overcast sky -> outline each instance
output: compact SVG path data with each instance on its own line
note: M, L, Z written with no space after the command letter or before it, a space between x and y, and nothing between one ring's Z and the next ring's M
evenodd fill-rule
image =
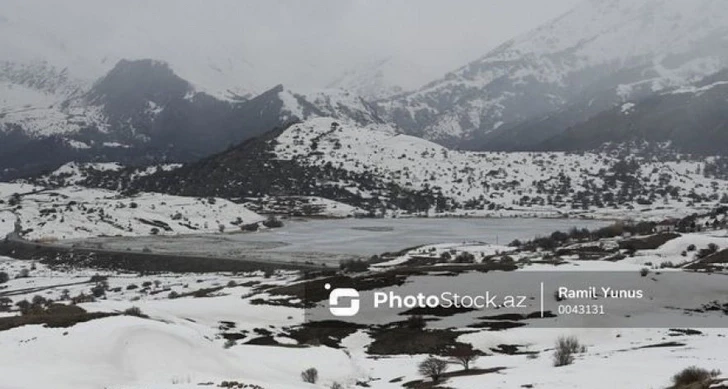
M259 91L279 83L298 89L323 87L346 71L389 59L390 63L384 68L389 77L408 89L430 81L485 54L499 44L560 15L582 0L249 0L1 0L0 5L0 27L23 29L8 42L10 32L4 31L8 55L41 56L65 56L68 63L94 62L88 73L110 66L107 62L126 57L159 57L172 63L193 62L247 73L246 83ZM196 65L190 65L181 72L194 73Z

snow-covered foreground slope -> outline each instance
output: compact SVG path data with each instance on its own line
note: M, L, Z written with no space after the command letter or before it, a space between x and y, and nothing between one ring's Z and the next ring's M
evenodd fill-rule
M140 308L150 319L128 316L112 317L79 324L71 328L44 328L40 326L28 326L1 332L0 370L5 377L3 386L9 388L37 388L41 387L68 388L193 388L209 381L236 380L271 388L300 388L299 373L315 362L321 373L333 379L340 379L353 373L354 369L341 350L322 348L291 349L260 346L225 348L217 327L224 321L233 322L239 330L293 325L302 322L302 311L291 308L255 306L239 297L251 293L252 287L227 287L220 297L166 299L170 290L185 292L227 283L231 281L257 283L266 280L260 275L251 274L246 276L160 276L141 279L132 275L112 276L108 282L111 288L121 287L121 293L109 293L108 299L79 305L88 311L120 312L133 306ZM38 266L31 278L14 280L9 283L10 289L86 281L94 273L82 272L63 274ZM154 290L168 290L158 297L126 288L152 281L162 282ZM12 273L20 268L19 262L3 258L1 268ZM63 287L73 296L88 289L88 285ZM56 299L63 288L53 288L43 296ZM34 365L41 374L26 375L28 365ZM284 276L279 280L269 280L273 285L289 278ZM17 302L26 296L13 297Z
M80 238L98 236L136 236L140 235L208 233L239 230L241 226L261 222L264 218L243 206L223 199L182 197L150 193L144 193L129 197L113 191L75 187L66 187L54 190L26 185L0 183L0 196L4 201L0 206L0 211L8 212L12 210L19 220L25 237L29 239L50 240Z
M282 389L329 388L336 382L347 388L403 389L405 383L421 379L417 366L428 354L373 355L367 350L377 336L373 328L358 329L343 337L338 348L299 339L292 330L305 322L304 309L274 302L269 290L301 281L296 273L198 274L166 274L142 275L119 272L99 272L89 269L50 269L42 264L4 258L0 258L0 270L9 274L12 280L0 286L0 298L7 296L12 304L39 296L68 305L68 298L90 293L92 289L102 284L105 293L94 300L76 304L88 312L119 314L59 328L28 325L0 331L0 367L4 388L20 389L53 388L173 389L180 388L218 387L225 381L236 381L248 388ZM669 386L672 375L691 365L709 369L725 369L728 359L724 351L728 344L724 329L602 329L547 329L528 326L497 331L467 328L456 339L486 353L473 363L474 374L449 377L447 387L462 389L530 387L552 389L664 388ZM717 231L704 234L687 234L641 256L647 259L674 255L686 245L713 242L725 247L728 239ZM570 366L553 367L552 352L557 337L575 335L586 348ZM568 260L557 269L580 270L629 270L635 274L644 265L632 257L621 262ZM415 251L468 251L487 255L512 249L487 245L437 244ZM456 285L477 276L477 273L413 276ZM309 368L318 369L318 383L312 384L301 381L301 372ZM517 345L524 355L499 351L501 345ZM534 264L524 270L557 270L552 264ZM723 274L694 274L690 277L709 277L710 284ZM143 316L121 314L134 306ZM449 319L441 317L442 323L427 324L440 329ZM456 372L462 368L451 364L448 371ZM0 318L11 316L18 312L2 312ZM26 269L28 277L14 278ZM685 315L681 310L672 309L673 315ZM477 370L499 368L495 373ZM392 290L411 287L409 282ZM686 289L700 288L703 284L697 283ZM341 327L331 332L333 340Z
M122 317L103 319L81 324L69 329L45 329L38 326L23 327L0 334L3 346L1 370L9 389L52 387L60 389L113 388L139 389L144 388L197 388L208 382L236 381L271 389L327 388L334 382L344 382L347 387L355 387L357 379L379 378L367 385L373 388L402 389L402 382L387 382L401 377L406 381L419 378L416 373L417 365L425 356L398 356L381 359L369 359L360 349L369 338L360 332L344 340L345 351L322 347L293 348L247 345L224 349L221 341L206 339L203 334L214 334L209 328L202 329L193 324L165 323L155 320ZM670 374L692 365L724 366L728 361L722 351L728 344L720 330L707 331L698 337L670 337L671 341L689 341L690 348L666 351L659 348L636 350L632 348L661 341L669 335L666 330L592 330L576 332L591 348L572 366L554 368L546 355L531 361L525 355L487 357L474 365L482 368L508 366L505 372L450 379L449 387L464 389L487 387L506 389L532 385L547 389L580 388L610 389L615 387L630 388L656 388L668 386ZM483 348L516 342L528 342L534 350L547 350L562 332L551 330L521 330L506 334L464 336L463 340L471 341ZM319 370L320 384L301 383L300 373L313 365ZM266 326L265 315L251 325ZM27 374L27 366L33 366L37 373Z
M728 188L728 181L709 178L701 174L705 161L676 160L664 162L634 157L635 164L624 165L624 159L616 155L591 153L526 152L518 153L471 152L452 150L419 138L401 134L388 125L371 125L364 127L328 118L316 118L290 127L277 138L276 151L279 158L296 160L301 163L322 166L329 165L359 173L368 173L387 182L394 182L405 188L417 190L430 188L456 201L459 212L474 215L504 216L517 214L542 216L581 215L592 217L609 217L632 216L642 218L658 218L688 214L697 209L714 207ZM629 183L633 178L638 184Z

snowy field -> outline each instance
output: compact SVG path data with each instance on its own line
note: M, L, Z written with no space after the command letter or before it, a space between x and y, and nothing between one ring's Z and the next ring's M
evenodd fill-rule
M120 313L132 307L138 308L145 317L118 315L93 320L65 328L46 328L40 325L27 325L0 332L0 372L3 378L1 388L16 389L54 388L59 389L187 389L219 386L224 380L245 383L247 388L286 389L329 388L336 382L347 388L367 387L389 389L402 389L404 383L421 379L416 367L427 355L372 355L366 351L374 336L366 329L357 330L341 339L340 349L318 344L302 344L291 336L290 330L304 323L303 309L277 305L258 305L253 301L272 298L265 290L294 282L296 273L261 274L167 274L147 275L102 272L108 285L104 296L77 305L89 312ZM687 333L661 329L550 329L523 327L500 331L464 330L457 340L471 344L486 354L473 363L473 369L504 368L496 372L450 378L444 386L459 389L500 388L505 389L525 387L553 389L576 388L667 388L673 374L691 365L717 369L728 367L728 340L724 329L700 329ZM13 303L39 295L47 299L66 301L64 295L73 297L88 292L95 285L88 280L98 272L91 270L51 270L42 265L0 257L0 270L11 274L11 280L0 287L0 297L7 295ZM562 335L575 335L586 347L570 366L554 367L552 357L555 340ZM643 266L637 262L623 263L571 261L565 267L572 269L616 269L636 271ZM643 255L650 258L671 256L701 234L695 234ZM312 367L317 369L320 378L316 384L302 382L300 372ZM440 250L467 249L492 253L493 247L436 245ZM517 345L524 354L510 354L497 351L501 345ZM457 277L433 277L454 284L466 282L471 273ZM207 289L212 290L206 297L194 297L188 293ZM268 335L276 344L256 344L256 340ZM236 341L226 341L222 333L240 334ZM27 278L12 278L25 268L30 270ZM702 238L725 245L728 238ZM448 370L457 371L461 367L453 365ZM544 270L542 264L533 270Z

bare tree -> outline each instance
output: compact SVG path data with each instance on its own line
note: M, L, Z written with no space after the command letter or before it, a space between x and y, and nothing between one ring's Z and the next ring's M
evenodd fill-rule
M448 355L451 361L452 362L461 365L465 370L469 370L471 365L475 360L479 358L478 352L472 346L468 345L458 345L449 352Z
M434 383L438 383L441 379L448 366L448 362L434 357L429 357L419 364L418 369L419 373L424 376L431 378Z

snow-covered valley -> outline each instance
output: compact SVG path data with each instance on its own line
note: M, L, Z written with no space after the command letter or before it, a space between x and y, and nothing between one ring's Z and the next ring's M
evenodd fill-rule
M405 353L394 351L405 345L392 344L393 352L380 351L383 333L377 327L349 328L333 324L311 327L305 318L306 310L295 304L295 300L281 300L287 287L302 282L296 272L178 274L172 273L146 274L78 268L49 267L40 262L0 258L0 270L11 278L0 286L0 300L4 311L0 317L1 371L5 388L196 388L200 387L297 388L363 387L386 388L421 387L418 365L431 354L448 354L443 351ZM723 369L728 362L722 350L728 345L723 328L672 328L668 322L651 328L560 329L532 328L529 320L526 326L502 330L464 328L451 333L438 330L450 318L425 314L426 328L410 330L414 340L427 334L439 334L458 343L469 344L482 354L471 364L469 374L455 374L463 368L451 363L445 385L452 388L509 387L561 388L668 387L672 375L691 365L712 369ZM595 271L622 270L637 275L647 262L678 261L688 244L728 246L726 230L702 233L684 235L653 250L638 251L636 256L618 262L588 261L565 257L558 270ZM409 256L472 253L478 258L508 251L518 260L518 272L555 269L555 265L528 263L520 257L539 257L539 253L517 253L505 246L474 246L470 244L442 244L409 251L367 273L373 278L401 268ZM554 342L561 336L575 336L584 347L567 366L553 367ZM420 278L456 285L478 275L469 271L447 275L434 269L426 274L409 278L406 285L382 288L397 291L418 286ZM34 312L59 305L82 308L84 315L65 317L71 323L41 324L51 316ZM301 373L313 367L318 373L314 383L303 382ZM38 323L18 326L9 320L15 317ZM725 274L695 274L708 280ZM687 313L674 310L675 321ZM33 366L35 374L27 374L27 366ZM655 300L655 305L673 303ZM718 310L710 315L726 315Z

